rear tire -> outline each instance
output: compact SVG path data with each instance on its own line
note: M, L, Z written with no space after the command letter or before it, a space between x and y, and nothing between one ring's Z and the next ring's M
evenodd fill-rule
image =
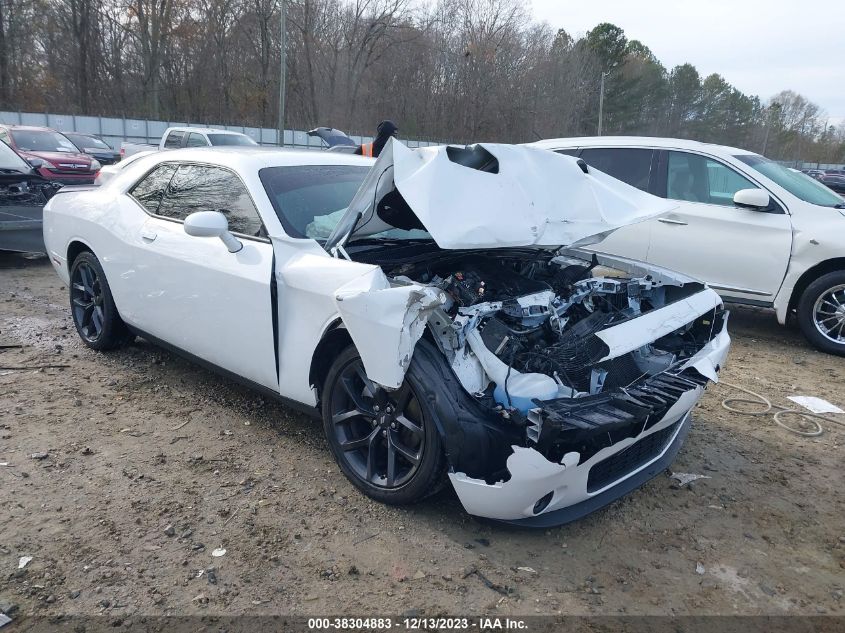
M810 284L802 294L798 305L797 314L798 323L804 335L814 347L827 353L845 356L845 271L835 271L822 276Z
M439 433L433 421L430 405L424 400L413 361L399 390L388 392L369 380L366 376L360 356L354 346L349 346L339 355L328 372L322 392L322 413L325 434L333 454L345 476L363 493L379 502L397 505L415 503L439 491L445 482L445 458Z
M69 291L71 312L76 329L85 344L92 349L99 351L114 349L128 342L132 337L118 313L105 274L99 261L90 251L83 251L76 258L71 266Z

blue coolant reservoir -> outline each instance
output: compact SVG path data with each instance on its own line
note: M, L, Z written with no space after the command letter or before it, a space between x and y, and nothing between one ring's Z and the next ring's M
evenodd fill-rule
M507 408L516 408L524 414L537 406L531 401L535 399L544 400L558 397L559 387L554 379L544 374L511 372L510 376L506 379L507 392L504 387L504 382L495 386L493 395L496 402Z

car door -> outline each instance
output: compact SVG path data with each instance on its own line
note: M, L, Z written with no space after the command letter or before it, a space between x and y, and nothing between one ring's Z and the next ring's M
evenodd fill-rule
M139 182L129 193L148 214L134 241L133 299L131 303L133 323L145 333L209 363L278 392L278 384L272 313L271 290L273 251L270 241L264 237L263 224L246 187L233 171L214 165L164 163ZM231 254L220 239L188 236L182 223L193 211L219 211L228 217L230 230L243 244L242 250Z
M654 159L654 150L646 148L621 148L603 147L601 148L586 148L580 151L580 156L588 165L641 190L649 192ZM618 229L598 244L592 245L587 250L625 257L641 261L646 260L650 239L650 226L648 222L641 222Z
M678 202L678 210L650 222L651 238L647 261L704 280L724 296L754 303L771 303L781 284L790 258L792 235L790 218L776 201L766 210L743 208L733 205L733 195L737 190L761 187L721 160L693 152L671 150L665 153L660 167L665 186L665 197Z

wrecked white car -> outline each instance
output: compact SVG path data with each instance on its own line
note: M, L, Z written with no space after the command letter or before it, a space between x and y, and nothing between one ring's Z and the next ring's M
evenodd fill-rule
M412 150L392 141L377 162L344 154L239 148L180 150L141 158L99 188L61 190L44 209L45 240L52 263L69 288L73 319L84 343L97 350L113 349L137 334L322 417L328 442L343 472L363 493L390 504L420 501L450 481L466 510L474 515L532 526L559 525L597 509L647 481L671 462L690 426L690 411L723 363L730 343L720 297L700 283L668 271L617 258L585 255L575 248L598 241L614 229L666 212L672 204L634 189L574 159L532 148L493 144Z

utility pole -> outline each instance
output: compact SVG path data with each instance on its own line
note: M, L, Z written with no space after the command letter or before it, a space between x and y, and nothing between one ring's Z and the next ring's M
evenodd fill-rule
M602 135L603 122L603 107L605 88L605 79L610 73L610 71L605 71L601 73L600 92L599 110L598 119L598 128L597 135L600 136Z
M278 138L280 146L284 146L284 125L286 78L286 0L280 0L280 75L279 96L278 119Z

